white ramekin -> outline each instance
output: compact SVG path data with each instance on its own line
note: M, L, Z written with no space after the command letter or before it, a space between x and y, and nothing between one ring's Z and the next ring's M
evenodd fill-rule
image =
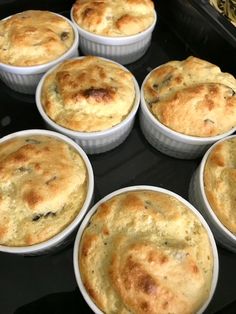
M67 137L61 134L52 131L36 129L32 129L30 130L25 130L16 132L8 135L0 139L0 144L11 139L19 137L23 137L27 136L38 135L50 136L63 141L70 145L79 153L83 160L86 166L87 170L87 194L83 205L79 213L69 225L56 235L46 241L36 244L29 246L14 247L2 245L0 245L0 252L11 253L26 255L38 255L48 253L55 250L60 249L60 247L64 247L69 242L73 240L72 238L73 234L80 223L83 217L91 205L93 201L94 185L94 179L93 170L90 161L85 153L74 141Z
M209 225L218 243L231 251L236 252L236 236L225 227L218 218L212 209L208 201L205 193L204 184L204 170L207 159L209 155L214 148L219 143L229 139L235 137L236 135L233 135L219 141L212 145L205 154L200 164L192 176L189 187L189 199L192 204L200 211L205 218Z
M73 17L73 6L71 12L71 19L75 25L78 31L80 38L80 49L84 55L92 55L104 57L113 60L122 64L128 64L136 61L142 57L146 52L151 43L152 33L154 29L157 19L155 10L154 13L154 20L151 26L142 32L134 35L119 37L113 37L98 35L85 30L78 25Z
M86 153L91 154L96 154L105 152L110 150L116 147L122 143L126 139L130 132L133 126L135 120L135 116L139 106L140 100L140 91L139 86L134 76L132 76L135 89L135 100L132 109L125 119L118 124L108 129L103 131L91 132L84 132L74 131L66 128L59 125L49 118L44 109L41 102L41 90L45 79L47 75L51 73L57 66L51 69L44 75L40 81L36 90L36 104L38 109L48 128L57 131L70 137L80 145L84 149ZM113 61L103 58L103 59L116 64L120 66L124 70L129 71L125 67ZM85 57L79 57L80 59Z
M72 22L67 18L57 13L51 12L63 18L70 24L73 29L74 35L74 41L71 47L62 55L56 59L47 63L39 65L31 66L15 66L6 64L0 62L0 78L7 86L16 91L21 93L30 94L34 94L38 83L45 72L56 64L66 59L78 56L79 36L76 28ZM11 17L7 17L7 19Z
M146 77L143 82L141 88L141 95L140 116L139 114L140 122L140 126L143 133L148 142L156 149L161 152L165 154L176 158L185 159L193 159L202 156L211 145L217 141L227 136L232 134L236 129L236 127L226 132L216 136L208 137L199 137L186 135L175 131L169 128L156 119L149 109L144 96L144 86L146 82L151 74L155 69L153 69Z
M160 192L174 197L188 207L197 217L207 232L212 247L213 261L213 270L211 287L209 295L206 301L201 308L196 314L200 314L203 313L209 304L214 294L216 287L218 279L219 268L219 264L218 253L214 238L210 229L208 225L200 213L187 201L183 198L177 194L168 190L161 188L153 186L143 185L137 186L132 186L120 189L113 192L104 197L91 208L84 218L80 226L74 243L73 258L73 262L75 275L78 286L82 295L89 306L95 314L104 314L96 305L92 300L89 295L82 281L79 266L79 258L78 260L80 243L84 230L89 222L91 217L96 211L99 206L113 197L122 193L133 191L142 190L146 190Z

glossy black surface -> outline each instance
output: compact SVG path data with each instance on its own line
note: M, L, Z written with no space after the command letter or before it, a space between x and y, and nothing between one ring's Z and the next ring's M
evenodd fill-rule
M38 313L42 314L77 313L92 313L79 292L74 275L72 259L73 243L55 254L33 257L26 257L0 253L0 314L6 314L15 313L19 314ZM179 194L187 199L189 182L193 172L199 164L200 159L189 161L176 159L163 155L150 146L144 138L139 128L139 123L137 118L134 128L126 141L117 148L109 152L99 155L89 156L95 175L95 201L109 193L119 188L131 185L147 184L166 188ZM158 22L156 26L151 47L143 58L137 62L127 66L136 77L140 85L150 70L163 63L173 59L182 59L192 54L201 57L201 50L191 50L191 46L183 42L164 19L158 16ZM34 96L25 95L14 92L0 82L0 137L15 131L32 128L46 128L35 106ZM218 313L236 313L236 308L233 303L236 299L236 255L218 246L219 252L220 266L219 279L216 291L212 301L205 313L209 314ZM0 1L0 13L1 17L30 8L41 9L47 9L67 15L73 1L39 1L35 3L31 1ZM215 55L211 55L214 61Z
M236 48L236 27L224 16L213 7L210 5L209 0L168 0L168 9L166 0L158 0L158 7L164 19L173 30L178 37L196 53L206 60L210 60L214 63L220 65L223 71L227 71L235 75L236 73L236 56L235 52Z

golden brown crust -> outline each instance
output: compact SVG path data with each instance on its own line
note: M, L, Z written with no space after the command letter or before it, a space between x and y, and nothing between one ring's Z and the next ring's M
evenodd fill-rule
M211 285L213 264L212 252L207 233L195 215L186 207L175 198L159 192L147 191L134 191L121 194L100 205L96 212L92 217L83 234L80 245L79 264L82 279L88 293L100 309L105 313L136 313L141 314L148 313L152 314L159 313L165 314L170 313L180 314L195 313L202 306L208 297Z
M118 65L108 61L95 57L83 57L85 58L65 61L50 74L47 77L42 87L41 100L44 109L47 115L55 122L63 127L77 131L86 132L100 131L108 129L121 122L128 114L133 106L135 98L135 91L133 79L131 73L125 70Z
M204 169L204 187L207 198L210 205L213 211L224 226L231 232L236 235L236 212L235 214L236 202L235 196L236 194L236 138L231 138L233 139L228 139L216 145L210 153L206 162Z
M171 61L153 71L146 82L144 88L144 96L150 110L157 119L166 126L175 131L188 135L202 137L214 136L229 131L236 126L236 81L234 77L228 73L222 73L220 68L206 61L194 57L190 57L182 61Z
M1 245L18 246L31 245L49 239L67 226L73 220L80 210L84 202L87 190L87 174L86 167L82 158L71 146L61 141L51 137L37 135L37 136L24 137L7 141L0 144L0 241Z
M29 10L14 15L7 19L0 21L0 62L17 66L31 66L43 64L55 60L66 52L72 45L74 41L74 31L70 24L63 18L49 11Z
M73 15L74 19L79 26L90 32L101 35L108 36L122 36L133 35L141 32L148 28L154 22L154 6L152 0L121 0L117 1L103 0L77 0L73 6Z

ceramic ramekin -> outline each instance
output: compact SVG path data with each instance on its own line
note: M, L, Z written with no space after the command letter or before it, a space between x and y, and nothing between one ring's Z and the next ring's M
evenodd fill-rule
M165 154L176 158L185 159L193 159L202 156L211 145L217 141L227 136L232 134L236 129L236 127L226 132L216 136L208 137L198 137L186 135L175 131L167 127L159 121L154 116L149 109L144 96L144 86L146 82L151 74L155 69L153 69L146 77L143 82L141 88L141 93L140 118L140 123L141 129L145 137L150 144L156 149L161 152Z
M79 26L76 22L73 17L73 6L71 12L71 19L75 25L78 31L80 38L80 49L84 55L92 55L104 57L113 60L122 64L128 64L136 61L142 57L146 52L151 43L152 33L156 24L157 16L156 18L156 13L154 10L154 20L151 26L142 32L134 35L129 36L117 37L111 37L99 35L87 31Z
M200 211L205 218L209 225L218 243L231 251L236 252L236 236L225 227L218 218L211 207L209 203L205 192L204 183L204 170L206 162L210 153L217 145L225 140L235 137L236 136L230 136L217 142L209 148L202 159L200 164L192 176L189 187L189 199L192 204Z
M60 232L51 238L43 242L29 246L25 246L15 247L10 246L0 245L0 252L11 253L26 255L38 255L48 253L54 251L63 247L73 240L72 237L86 212L91 205L93 201L94 185L94 179L93 170L90 161L85 153L74 141L67 137L61 134L52 131L36 129L32 129L30 130L25 130L16 132L8 135L0 139L0 144L14 138L21 137L37 135L41 135L53 137L57 139L61 140L70 145L79 153L83 160L87 169L87 194L82 207L80 211L77 216L73 219L69 225Z
M77 30L74 24L69 19L59 14L53 13L65 19L71 26L73 30L74 34L74 41L71 47L62 55L56 59L50 62L44 64L26 67L22 66L15 66L6 64L0 62L0 78L7 86L16 91L21 93L30 94L34 94L38 83L45 72L52 67L58 63L66 59L78 56L78 52L79 38ZM5 19L10 18L9 16Z
M208 225L200 213L187 201L177 194L168 190L159 187L143 185L137 186L132 186L120 189L113 192L109 194L96 203L89 211L84 218L80 226L74 243L73 260L74 270L77 283L81 293L87 303L94 313L99 314L104 314L93 301L89 295L83 283L82 278L80 273L79 262L79 256L80 244L83 233L91 218L101 204L120 194L127 192L134 191L153 191L160 192L166 194L175 198L189 208L197 217L205 229L207 233L212 247L213 265L213 269L211 286L209 296L205 302L196 314L200 314L204 312L209 304L214 294L218 279L219 267L218 253L214 238L210 229Z
M105 152L110 150L116 147L122 143L126 139L130 132L133 126L135 120L135 116L139 106L140 100L140 91L139 86L134 76L133 77L133 81L135 89L135 98L134 103L132 109L125 119L118 124L108 129L103 131L89 132L84 132L74 131L66 128L59 125L49 118L44 109L41 102L41 90L45 79L47 75L51 73L56 67L51 69L43 76L38 85L36 92L36 104L38 109L48 128L57 131L70 137L74 140L84 149L86 153L91 154L96 154ZM113 61L105 59L105 60L116 63L118 65L124 70L128 71L125 67Z

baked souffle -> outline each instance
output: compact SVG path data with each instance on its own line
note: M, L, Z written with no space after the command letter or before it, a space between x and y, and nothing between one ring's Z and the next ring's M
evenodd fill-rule
M66 19L59 15L48 11L33 10L29 10L13 15L6 19L0 21L0 62L6 64L16 66L23 66L23 67L39 65L47 63L56 59L65 53L72 45L74 41L74 32L72 27Z
M164 193L145 190L122 193L114 197L100 205L90 220L82 235L79 252L79 265L82 281L87 292L96 305L105 313L136 313L140 314L148 313L152 314L160 313L164 314L171 313L179 314L196 313L208 299L211 286L213 270L213 255L211 245L206 230L196 216L182 203L174 197Z
M85 132L104 131L120 123L129 113L132 109L135 99L135 88L132 74L119 65L107 60L96 57L89 56L82 58L67 60L47 75L43 83L41 91L41 101L43 109L50 119L59 125L68 129L76 131Z
M217 144L212 150L209 155L205 163L203 179L204 181L204 189L209 203L211 208L218 218L223 225L231 232L236 235L236 214L235 210L236 206L236 201L235 197L236 193L236 137L231 137L233 138L226 139Z
M0 244L8 246L27 246L39 243L49 239L64 229L76 216L80 211L84 203L87 191L87 170L84 162L81 156L72 146L61 140L51 137L43 135L34 135L27 137L19 137L0 143Z
M231 74L222 72L218 66L201 59L191 56L182 61L171 61L153 70L147 79L143 87L144 97L148 107L155 118L164 125L177 132L187 135L199 137L209 137L219 135L229 131L236 126L236 80Z
M104 36L127 36L137 34L144 31L153 23L155 18L154 11L154 3L150 0L116 0L118 1L102 0L96 1L90 0L77 0L72 7L72 15L75 22L82 28L92 33Z

